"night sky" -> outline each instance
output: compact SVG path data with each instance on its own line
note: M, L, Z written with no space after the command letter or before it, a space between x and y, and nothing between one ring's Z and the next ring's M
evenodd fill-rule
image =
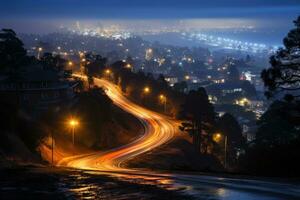
M48 20L52 20L52 22L56 20L89 20L126 19L130 20L143 19L151 19L153 20L168 19L174 20L181 19L249 19L259 21L266 21L276 26L291 24L293 19L300 14L300 0L209 0L119 0L6 0L1 0L0 13L0 27L10 24L14 26L18 25L20 27L24 26L30 29L35 27L28 27L28 22L34 20L37 26Z
M0 15L2 17L13 18L17 17L36 18L36 17L51 18L63 17L68 18L188 18L211 17L235 17L274 16L285 14L300 14L300 0L210 0L212 1L202 0L6 0L1 0Z

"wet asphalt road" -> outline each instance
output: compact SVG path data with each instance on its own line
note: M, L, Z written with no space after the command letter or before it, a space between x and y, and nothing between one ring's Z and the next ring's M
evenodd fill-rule
M299 183L292 183L268 181L248 179L229 178L201 175L194 175L172 174L165 173L161 174L152 172L145 173L145 171L136 174L116 173L93 171L87 171L63 169L35 168L21 168L0 170L0 200L13 199L89 199L114 200L156 199L161 200L172 199L176 200L183 199L187 199L232 200L292 200L300 199L300 187Z

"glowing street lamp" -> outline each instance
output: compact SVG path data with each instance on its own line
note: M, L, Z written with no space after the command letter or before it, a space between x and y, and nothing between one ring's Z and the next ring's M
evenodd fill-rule
M75 129L79 124L79 122L75 119L71 119L69 122L69 124L72 130L72 138L73 148L75 144Z
M185 78L185 80L190 80L190 76L187 75L183 78Z
M213 135L213 140L216 142L220 142L220 141L222 137L223 136L219 133L217 133Z
M68 64L69 66L73 66L73 62L71 61L69 61Z
M164 105L164 111L166 114L166 110L167 98L165 95L161 94L160 93L159 98Z
M221 138L224 137L224 167L226 170L227 166L227 150L228 136L226 135L222 135L221 133L217 133L213 135L213 140L217 142L220 142Z
M38 56L37 54L38 59L40 59L40 55L43 50L42 46L41 48L40 46L38 49Z
M127 63L125 67L129 69L131 69L132 65L128 63L128 65Z
M133 70L133 68L131 64L129 63L125 65L125 68L131 71Z
M141 96L143 96L143 100L145 105L147 104L147 100L146 95L148 95L149 94L151 90L150 87L146 86L143 88L143 94L145 94Z
M143 92L146 94L150 93L150 89L147 85L145 88L144 86Z
M107 69L105 70L105 74L109 75L111 72L111 70Z

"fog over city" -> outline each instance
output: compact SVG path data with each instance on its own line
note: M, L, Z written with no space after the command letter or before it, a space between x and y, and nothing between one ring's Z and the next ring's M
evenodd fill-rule
M286 30L292 26L291 22L294 16L299 13L300 7L299 1L295 0L281 1L277 0L273 1L269 0L239 1L235 0L227 1L223 1L219 0L214 2L190 0L182 1L178 0L174 1L139 1L135 0L123 1L119 0L105 1L83 1L79 0L69 1L48 0L36 1L31 0L25 1L19 1L14 0L2 2L0 10L0 26L9 26L20 33L40 33L44 34L61 30L62 27L70 29L74 28L79 21L81 28L95 29L112 28L128 31L132 33L139 34L150 31L155 32L163 32L186 31L184 32L196 31L219 37L227 37L234 40L239 40L251 42L264 43L268 45L279 45ZM164 38L157 37L157 40L164 42ZM173 40L165 42L175 42Z

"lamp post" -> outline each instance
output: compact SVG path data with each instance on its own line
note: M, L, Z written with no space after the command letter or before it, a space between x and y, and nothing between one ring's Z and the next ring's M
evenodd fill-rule
M75 129L78 124L78 121L74 119L71 119L69 122L69 124L72 130L72 136L73 150L75 146Z
M110 75L111 71L110 69L106 69L105 72L106 75Z
M224 142L224 167L226 170L227 166L227 142L228 138L226 134Z
M159 97L161 101L164 105L164 113L166 113L167 97L165 95L161 94L160 93Z
M108 80L111 80L112 75L112 71L110 69L106 69L104 72L105 75Z
M150 89L147 85L145 88L144 86L143 93L144 94L146 95L150 93ZM147 103L147 99L148 98L144 97L144 102L145 106Z
M145 89L142 91L146 94L148 94L150 92L150 88L147 86L143 88Z
M224 167L226 170L227 166L227 152L228 146L227 148L228 142L228 137L227 135L223 135L224 139ZM222 134L218 133L216 134L215 134L214 139L217 143L218 142L221 140L222 136Z
M42 46L41 48L40 46L38 49L38 54L37 59L40 59L40 55L43 50Z

